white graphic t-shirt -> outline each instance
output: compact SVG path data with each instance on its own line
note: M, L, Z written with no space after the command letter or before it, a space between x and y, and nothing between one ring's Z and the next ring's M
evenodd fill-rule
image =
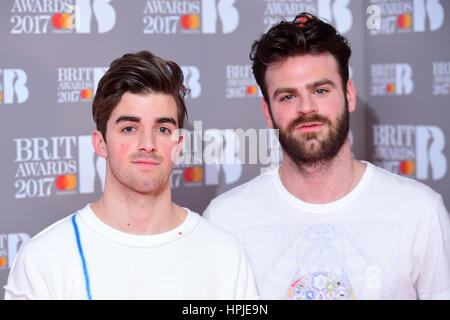
M414 180L398 176L367 163L365 173L356 188L339 200L325 204L313 204L302 201L290 194L282 184L277 170L266 173L240 186L221 195L212 201L203 215L212 222L234 233L245 247L254 271L260 296L264 299L427 299L450 298L450 225L448 213L444 206L441 196L425 185Z

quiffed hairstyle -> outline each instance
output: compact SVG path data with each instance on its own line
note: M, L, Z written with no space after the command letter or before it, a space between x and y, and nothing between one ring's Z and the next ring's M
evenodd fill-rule
M176 102L178 123L179 128L182 128L187 114L184 98L188 91L183 84L184 78L181 68L174 62L164 60L148 51L141 51L134 54L130 53L126 54L112 62L109 69L99 81L97 91L94 98L92 108L93 118L97 128L102 134L106 142L106 125L113 111L120 101L124 93L129 92L134 94L157 93L169 94L173 96Z
M266 71L269 65L280 62L290 57L308 54L321 54L327 52L334 56L337 62L344 92L345 92L349 76L348 63L351 54L351 50L349 45L347 39L340 35L335 28L331 25L322 21L309 13L302 12L291 22L283 21L275 25L266 33L262 35L260 39L254 42L251 49L250 58L253 62L252 69L256 80L261 90L265 100L269 105L270 101L268 95L265 80Z

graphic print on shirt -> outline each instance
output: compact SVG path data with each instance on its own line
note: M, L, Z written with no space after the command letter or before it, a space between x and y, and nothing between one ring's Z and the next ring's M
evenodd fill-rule
M397 277L397 266L393 264L397 259L399 252L399 225L395 223L367 222L347 222L338 224L293 224L253 226L244 229L238 236L244 243L251 260L261 297L267 299L357 299L362 296L366 299L380 299L394 296L393 279Z
M338 299L342 300L355 299L352 288L348 280L327 272L318 272L304 276L297 280L288 288L287 299L292 300L332 300Z

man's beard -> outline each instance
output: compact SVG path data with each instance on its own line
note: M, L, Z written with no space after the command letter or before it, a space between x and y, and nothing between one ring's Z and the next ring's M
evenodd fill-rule
M275 129L279 129L279 141L284 150L294 163L299 167L306 165L314 165L326 162L334 158L337 154L347 138L349 130L349 119L348 102L346 101L344 110L334 124L326 117L318 114L314 114L305 116L300 116L289 124L285 130L280 129L272 117ZM322 140L318 140L320 134L315 132L306 133L296 138L293 134L296 128L302 123L318 122L328 127L328 134ZM316 142L310 140L317 140Z

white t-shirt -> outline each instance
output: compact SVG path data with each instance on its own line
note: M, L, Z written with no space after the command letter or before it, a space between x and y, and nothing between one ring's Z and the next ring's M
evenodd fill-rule
M448 213L439 194L420 182L396 175L368 163L365 173L357 186L343 198L327 204L312 204L299 200L285 189L276 170L264 174L215 198L203 215L213 223L235 234L246 249L256 280L259 294L262 299L450 299L450 225Z
M12 267L5 290L5 299L88 299L88 293L94 299L258 299L253 276L243 249L232 235L213 226L197 214L184 208L189 212L183 223L174 229L164 233L153 235L132 235L117 230L101 222L88 205L75 215L75 225L72 215L57 222L34 237L21 248ZM76 232L80 243L78 248Z

